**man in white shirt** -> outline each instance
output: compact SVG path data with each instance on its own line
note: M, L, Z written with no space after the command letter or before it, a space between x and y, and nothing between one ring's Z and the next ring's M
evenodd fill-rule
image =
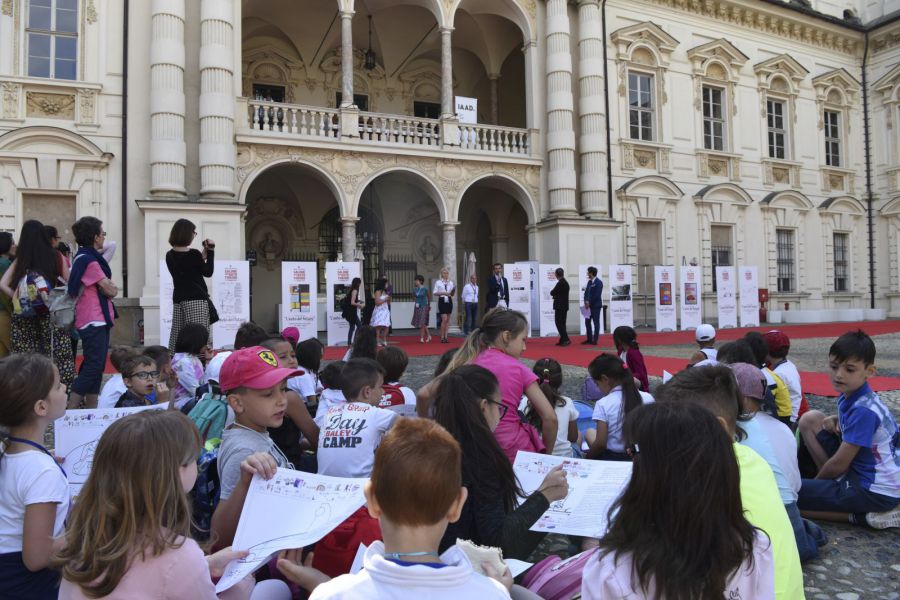
M469 281L464 287L462 293L462 300L464 304L465 311L464 334L467 335L477 327L478 305L479 290L477 283L477 276L473 274L469 277Z

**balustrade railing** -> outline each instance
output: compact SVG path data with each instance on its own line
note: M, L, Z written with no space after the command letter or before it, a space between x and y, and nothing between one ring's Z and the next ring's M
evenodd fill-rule
M315 137L339 138L339 111L334 109L287 104L265 101L249 100L250 114L250 128L259 131L269 131Z
M460 124L460 147L464 149L502 153L507 154L526 155L530 153L528 134L527 130L489 125L467 124Z
M365 141L376 141L391 144L402 144L437 147L441 145L440 132L440 124L438 120L365 112L361 112L359 118L359 130L360 138Z

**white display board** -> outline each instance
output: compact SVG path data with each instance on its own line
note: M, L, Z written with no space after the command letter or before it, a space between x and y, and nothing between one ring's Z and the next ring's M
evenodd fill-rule
M212 335L214 348L230 348L234 346L235 336L242 323L250 321L250 300L249 263L245 261L234 261L216 260L213 275L211 279L211 298L219 315L219 321L212 325Z
M721 329L737 327L737 303L736 294L735 271L734 267L729 266L725 267L716 267L715 272L717 290L718 326Z
M504 274L508 281L509 285L509 309L521 312L525 315L528 321L528 331L530 332L532 327L531 318L531 266L527 264L503 264Z
M656 331L675 331L677 327L677 309L675 295L675 268L671 266L654 266L655 282Z
M159 330L160 334L159 345L168 346L170 337L173 317L173 297L174 285L173 280L166 264L165 260L159 260Z
M540 264L537 272L540 304L540 337L547 337L559 335L555 322L555 313L553 309L553 299L550 294L557 283L555 272L557 268L561 268L560 264Z
M317 296L318 284L317 262L283 262L281 270L282 280L281 285L282 289L280 323L280 329L293 326L299 330L301 340L317 337L318 325L318 300Z
M332 346L346 344L349 324L341 315L340 303L344 296L350 293L350 286L353 279L360 276L360 265L356 262L326 262L327 338L327 345Z
M455 100L456 113L459 123L468 124L477 124L478 121L477 116L478 98L461 97L456 95Z
M602 275L602 269L599 265L581 264L579 266L578 281L579 285L578 296L578 305L579 311L578 315L579 323L579 333L586 336L586 326L585 319L581 313L581 309L584 305L584 295L588 280L587 269L593 265L598 271L597 277L604 281ZM603 334L604 321L601 314L600 324L601 332ZM604 288L604 294L608 291Z
M740 296L739 311L740 323L741 327L755 327L760 325L759 312L760 306L758 292L758 269L754 266L743 266L738 268L738 284Z
M681 297L681 330L696 330L702 323L702 275L701 268L697 266L682 266L680 279Z
M539 270L541 265L536 261L517 261L516 264L529 266L530 274L530 319L531 327L539 331L541 319L541 309ZM532 335L533 331L529 331L529 335Z
M610 296L609 306L610 320L610 331L614 331L618 326L625 326L634 327L633 302L633 297L637 290L633 284L632 265L610 265L608 284Z

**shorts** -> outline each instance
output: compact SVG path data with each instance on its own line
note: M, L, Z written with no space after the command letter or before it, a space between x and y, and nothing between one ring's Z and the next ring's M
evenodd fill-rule
M849 471L841 480L823 479L803 479L796 504L801 510L818 511L826 511L861 514L871 512L883 512L893 509L900 503L900 499L876 493L863 488L856 473ZM817 440L830 458L835 454L841 443L841 438L829 432L822 431L817 434Z

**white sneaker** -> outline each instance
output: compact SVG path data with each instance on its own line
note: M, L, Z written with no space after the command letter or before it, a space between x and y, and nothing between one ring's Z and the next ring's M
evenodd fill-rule
M891 510L877 513L867 513L865 516L866 521L870 527L877 529L896 528L900 527L900 505Z

